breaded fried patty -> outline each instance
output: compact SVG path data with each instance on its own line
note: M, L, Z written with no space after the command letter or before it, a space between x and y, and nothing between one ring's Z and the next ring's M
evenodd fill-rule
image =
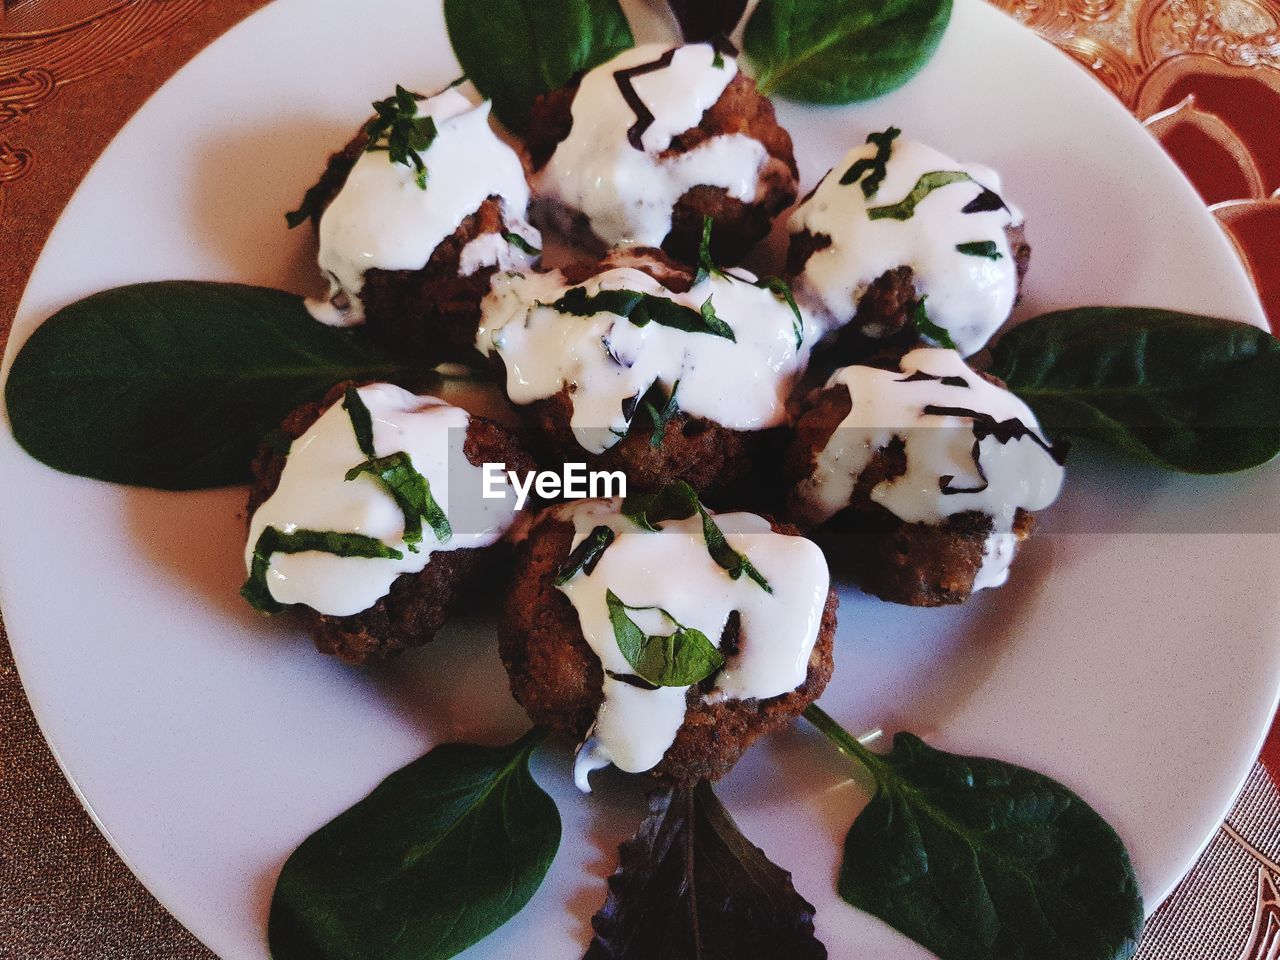
M848 324L839 328L833 351L842 364L860 361L885 349L903 352L923 341L911 317L922 300L916 289L914 272L910 266L902 265L883 273L871 282L859 298L848 305ZM815 235L806 230L793 235L787 254L786 275L792 282L803 274L810 257L831 244L831 237ZM1026 239L1024 223L1006 226L1005 231L1015 263L1019 293L1030 263L1031 247Z
M876 364L844 367L803 402L782 467L787 491L786 515L805 527L823 527L834 565L868 593L889 601L924 608L964 602L974 590L1003 585L1019 544L1033 532L1033 510L1049 506L1060 488L1065 447L1045 441L1031 412L996 379L968 368L954 350L917 348L903 356L880 355Z
M359 298L363 308L364 320L373 335L392 347L405 351L429 366L444 361L476 364L481 360L473 347L480 314L480 302L488 291L490 278L502 268L497 264L464 264L464 250L474 241L492 238L493 243L506 243L511 215L524 216L525 210L504 212L503 199L494 192L462 220L454 231L437 245L422 268L393 270L371 267L364 272ZM363 128L344 149L332 155L318 183L308 192L307 201L317 231L326 211L343 188L356 162L365 154L370 142ZM349 307L351 297L340 291L333 303L340 311Z
M904 443L898 438L875 453L857 479L848 505L823 525L833 554L833 565L865 591L886 601L913 606L932 607L961 603L969 598L982 565L987 541L993 530L993 517L977 511L958 512L938 524L905 522L871 498L871 491L883 481L902 476L906 470ZM793 488L812 473L819 452L824 450L852 408L849 391L839 385L815 391L805 401L783 461L784 483ZM1034 527L1034 516L1018 508L1012 529L1019 543L1029 537ZM997 379L984 376L990 382L1003 387Z
M463 590L488 570L502 545L484 548L434 551L422 572L402 574L395 579L388 594L368 609L352 616L329 616L301 605L293 607L320 650L352 664L390 657L431 640L457 605ZM336 385L322 400L299 407L284 420L279 428L282 442L264 443L253 463L248 512L250 518L275 491L287 461L286 446L305 434L324 412L342 399L349 382ZM464 450L467 460L475 466L487 462L505 462L510 469L525 471L535 466L516 440L505 430L488 420L472 416L469 421Z
M794 202L797 194L798 174L790 134L778 124L774 104L757 90L754 79L738 73L697 125L675 136L660 157L666 160L684 155L717 136L741 134L763 145L767 158L759 172L755 197L748 202L731 196L724 188L698 184L685 192L673 206L670 231L660 244L664 251L687 263L696 261L705 217L711 217L717 224L710 249L718 263L738 263L753 246L767 235L774 219ZM578 88L577 82L538 97L533 104L527 147L534 174L545 167L559 144L569 136L573 123L571 111ZM577 210L559 211L558 226L574 240L599 253L620 241L619 237L600 237L587 217ZM546 204L535 203L544 219L549 218Z
M516 550L515 573L499 632L500 652L510 678L512 692L535 724L546 725L579 742L588 734L602 701L603 672L599 660L585 640L575 607L553 581L568 556L575 532L573 524L550 513L542 515ZM728 700L708 704L699 685L689 688L684 721L662 760L650 773L664 783L685 784L724 776L758 737L791 721L820 696L832 673L837 597L833 589L828 594L804 684L789 693L763 700ZM774 532L795 535L795 527L774 523Z
M585 462L590 470L625 472L630 492L654 491L671 480L686 480L700 495L730 499L739 504L757 502L765 492L762 477L777 475L766 466L777 461L786 442L785 429L734 430L707 418L691 415L679 409L665 422L655 443L653 420L639 404L626 436L602 453L589 453L579 444L571 426L574 410L574 392L569 385L556 394L520 407L521 416L530 428L529 442L537 447L538 458L548 463ZM610 269L629 267L647 274L672 292L683 293L691 290L695 272L659 250L646 247L615 251L598 264L577 264L562 270L566 283L577 284Z

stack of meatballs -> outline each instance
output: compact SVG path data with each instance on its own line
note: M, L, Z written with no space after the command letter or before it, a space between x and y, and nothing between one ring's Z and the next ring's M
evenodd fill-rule
M607 763L678 785L723 776L759 735L792 720L820 695L832 674L837 597L827 571L886 601L917 606L955 604L1006 581L1016 550L1061 487L1063 450L1042 433L1031 411L997 381L966 364L1010 318L1030 260L1021 217L991 169L961 164L895 130L850 132L851 149L801 201L792 139L732 52L711 44L637 46L537 99L523 141L494 130L486 104L463 85L429 97L400 90L330 163L307 200L331 294L310 307L318 322L356 326L429 369L443 362L465 364L502 387L521 429L460 412L445 430L436 398L396 403L390 420L366 409L374 384L347 384L291 415L256 464L249 517L266 508L284 534L326 526L357 537L404 512L404 531L372 535L401 557L372 606L285 599L307 571L305 538L278 554L254 525L245 564L277 602L297 607L320 649L357 664L430 641L479 578L508 580L498 637L514 695L532 718L579 743L577 782ZM484 536L456 539L476 524L472 485L485 462L520 471L574 464L626 474L628 500L584 500L517 510L512 499L483 515ZM790 246L779 276L759 277L738 265L789 209ZM302 470L331 470L349 510L341 516L305 496ZM675 648L694 641L713 647L699 676L673 668ZM387 561L372 549L324 558L354 574ZM641 668L632 641L666 640L667 660ZM411 512L434 521L411 538Z

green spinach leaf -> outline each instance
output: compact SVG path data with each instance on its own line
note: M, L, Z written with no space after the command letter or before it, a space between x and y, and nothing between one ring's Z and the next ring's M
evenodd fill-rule
M1280 453L1280 341L1262 330L1238 322L1150 308L1087 307L1043 315L1012 329L993 346L990 371L1031 406L1048 434L1102 442L1143 460L1176 470L1208 474L1241 470L1267 462Z
M273 960L446 960L485 937L521 910L541 884L559 845L562 824L553 800L536 784L528 769L529 756L544 734L535 729L508 747L489 748L466 744L444 744L388 777L368 796L310 836L288 859L277 882L269 916L268 937Z
M247 481L256 446L299 404L317 399L338 381L400 380L414 373L405 361L375 347L361 332L335 329L313 321L296 295L259 287L190 281L136 284L99 293L61 309L36 330L15 358L4 393L14 437L34 457L61 471L115 482L179 490L222 486Z
M472 0L444 0L445 20L453 49L464 70L482 94L493 101L495 113L502 122L520 134L527 130L531 104L537 95L562 87L579 74L634 46L634 38L617 0L491 0L482 4Z
M620 847L620 867L610 879L607 901L592 921L596 934L584 960L711 960L715 958L751 958L755 960L823 960L828 954L814 933L814 907L795 891L790 874L770 861L761 850L744 837L707 782L701 781L696 786L652 793L649 814L634 837Z
M902 85L926 64L938 46L951 14L951 0L762 0L749 19L744 38L744 51L757 68L760 88L764 93L778 93L801 101L831 104L847 103L880 96Z
M876 916L946 960L1118 960L1132 956L1142 927L1143 905L1135 874L1121 839L1097 813L1067 787L1037 772L996 760L963 756L935 750L908 732L896 735L892 752L883 756L866 749L814 704L804 714L843 751L867 769L876 785L872 801L855 821L846 838L838 889L845 901Z

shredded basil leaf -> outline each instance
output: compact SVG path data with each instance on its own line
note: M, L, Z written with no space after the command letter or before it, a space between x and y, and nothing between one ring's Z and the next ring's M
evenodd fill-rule
M411 552L418 553L417 545L422 542L422 520L426 520L441 543L448 541L452 535L451 526L445 513L431 495L429 480L414 467L408 453L397 452L383 457L373 457L347 471L344 479L351 481L362 475L369 474L395 499L404 516L404 540Z
M735 334L730 326L717 316L713 303L712 296L709 295L702 305L700 311L701 318L710 332L736 343Z
M872 220L891 218L904 221L910 219L914 214L916 206L935 190L951 184L973 180L968 174L962 171L931 171L922 175L905 198L897 203L867 209L868 217Z
M606 602L611 623L619 649L640 678L659 687L685 687L701 682L723 666L725 658L703 632L684 626L662 608L628 606L609 589L606 593ZM630 610L657 610L675 626L674 632L668 635L647 635L626 613Z
M512 231L503 232L503 238L511 245L523 252L531 256L539 256L543 251L539 248L534 246L525 238L519 234Z
M285 214L285 218L289 229L293 229L309 221L318 223L323 211L321 202L322 190L321 184L317 183L306 191L298 208Z
M649 417L653 427L650 439L651 448L656 449L660 447L665 433L666 425L678 411L676 395L679 384L678 379L673 385L670 394L661 408L647 398L652 393L661 389L657 382L651 387L642 403L642 408Z
M266 580L272 556L278 553L293 554L308 552L322 552L344 557L402 560L402 553L374 538L360 534L300 529L290 533L284 533L274 527L267 527L261 533L254 549L250 575L240 591L243 598L258 610L267 613L278 613L285 607L272 596Z
M370 412L360 396L356 386L348 386L344 394L343 407L348 413L359 448L369 459L376 456L373 442L372 425L372 420Z
M734 550L713 518L701 503L692 487L685 481L677 480L669 483L655 494L639 494L628 496L622 506L623 515L646 531L657 532L661 530L660 524L664 521L686 519L697 513L701 518L704 538L711 558L728 573L731 579L736 580L744 574L768 593L772 593L772 587L745 555Z
M716 49L713 61L713 67L717 69L725 69L725 59L723 53L718 49Z
M947 329L935 323L928 317L925 304L928 296L923 296L916 304L912 312L912 320L921 335L933 341L942 347L953 350L957 348Z
M840 185L851 185L859 182L865 198L869 200L874 197L887 173L887 163L890 157L893 142L901 133L901 129L891 126L882 132L869 134L866 139L866 144L874 144L877 148L875 155L869 158L861 158L852 164L840 180Z
M774 276L760 278L756 286L769 290L777 297L785 302L791 310L793 315L793 329L796 340L796 348L799 349L803 344L804 333L803 316L795 298L791 285L780 277Z
M1003 258L1003 254L998 251L995 241L975 241L957 244L955 249L962 254L970 256L981 257L995 261Z
M555 586L563 586L581 572L588 575L592 573L606 549L613 543L616 535L613 529L605 525L598 525L573 549L558 571L554 580Z
M650 322L693 333L704 333L721 337L737 342L733 330L715 315L709 299L699 311L661 296L630 290L602 290L594 295L588 295L584 287L575 287L566 292L560 299L547 306L559 312L579 316L592 316L599 313L610 313L628 320L637 326L644 326Z
M427 183L427 169L421 154L431 146L439 133L432 116L417 116L417 96L398 84L394 96L372 103L376 116L367 124L368 152L387 151L391 162L415 168L417 185L425 191Z
M720 267L714 263L710 251L710 244L715 220L709 216L704 216L702 233L699 248L699 265L692 284L696 286L711 276L728 279L729 275Z

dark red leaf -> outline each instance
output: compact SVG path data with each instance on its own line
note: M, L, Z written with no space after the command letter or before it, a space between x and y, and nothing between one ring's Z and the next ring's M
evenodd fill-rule
M608 899L592 921L596 934L584 960L774 960L824 960L828 952L814 934L814 907L795 891L790 874L769 861L762 851L745 838L705 781L695 787L655 792L650 798L650 812L634 838L620 846L620 867L610 879Z
M747 0L669 0L673 12L679 24L685 41L689 43L703 42L722 35L727 37L736 27L746 8Z

